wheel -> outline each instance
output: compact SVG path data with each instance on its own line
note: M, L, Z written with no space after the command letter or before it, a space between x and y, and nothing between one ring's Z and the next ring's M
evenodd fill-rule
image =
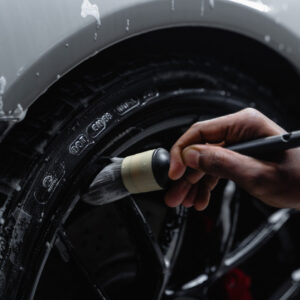
M1 254L0 291L2 299L186 299L247 299L251 297L265 299L274 293L274 284L278 285L284 281L297 265L298 246L294 239L294 226L283 227L295 212L288 210L275 211L252 198L230 182L222 181L214 193L209 209L202 213L180 207L173 209L164 206L163 191L128 197L116 203L94 208L79 200L95 176L107 163L105 157L122 156L159 147L170 148L177 138L194 122L219 116L254 106L277 121L282 123L283 105L273 100L267 90L259 87L256 82L236 70L207 58L177 55L171 58L145 58L118 67L111 73L104 73L91 66L79 69L48 91L30 110L25 120L14 128L4 142L1 151L1 171L0 192L2 207L1 212ZM277 293L286 292L288 288L282 288ZM261 268L263 262L267 267Z

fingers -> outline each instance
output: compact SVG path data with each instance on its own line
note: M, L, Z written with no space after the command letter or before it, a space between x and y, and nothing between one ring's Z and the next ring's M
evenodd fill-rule
M189 208L193 206L198 193L199 188L199 184L193 184L189 192L185 198L185 199L182 200L182 205L186 207L187 208ZM177 196L176 194L175 197Z
M269 163L246 156L240 154L221 147L206 145L193 145L187 148L183 151L183 155L184 164L189 167L195 169L200 170L206 174L216 177L229 179L235 182L247 190L251 190L252 194L259 194L265 183L276 179L271 177L277 174L273 163Z
M207 175L199 182L198 187L197 193L194 199L193 204L196 210L200 211L204 210L208 206L210 199L211 195L211 191L215 188L219 180L219 178L212 176Z
M206 143L228 145L252 139L286 133L283 129L255 109L249 108L236 113L207 121L195 123L186 133L181 136L171 149L171 160L169 174L170 179L177 180L165 196L166 204L173 207L182 203L185 207L190 207L194 205L197 210L203 210L208 205L210 197L210 193L217 183L219 178L226 178L234 181L253 195L259 198L262 194L266 183L276 182L274 164L265 162L249 157L242 155L224 148L205 144ZM195 170L187 172L187 167Z
M217 184L219 179L216 177L207 175L197 183L188 185L186 179L182 179L174 183L172 187L168 191L165 197L165 201L168 206L173 207L177 206L180 204L188 208L194 206L198 210L202 210L206 208L209 202L210 198L210 194Z
M200 170L196 170L194 169L188 168L184 175L185 180L186 180L192 184L193 184L197 183L200 179L204 177L205 173L204 172Z
M216 185L219 178L226 178L235 182L248 191L254 196L258 198L262 198L264 193L268 193L268 190L274 189L273 183L278 181L278 174L274 164L265 162L246 156L240 154L218 146L204 145L192 145L184 150L182 156L184 164L190 168L200 171L199 173L190 174L175 182L166 194L165 199L167 205L173 207L182 204L187 207L193 206L198 210L202 210L206 208L210 199L210 194ZM201 180L197 183L188 180L189 176L196 176ZM203 172L206 175L203 177Z
M205 175L204 172L196 170L188 169L183 178L179 181L174 182L165 197L165 201L167 205L171 207L175 207L182 203L186 200L185 205L187 207L191 207L193 204L193 202L197 192L197 186L193 185L196 183Z
M177 180L182 177L186 170L186 166L184 163L182 156L182 151L188 146L193 144L214 143L219 143L225 141L226 144L230 144L256 138L284 133L284 130L257 110L251 108L247 108L239 112L218 118L202 122L195 123L186 133L181 136L171 149L171 160L169 173L169 177L174 180Z
M165 199L165 203L170 207L175 207L181 204L185 199L189 193L193 185L186 180L184 179L182 179L178 182L174 182L171 187L166 194Z
M212 176L207 175L197 184L194 185L186 198L183 202L183 206L188 207L194 206L196 210L201 211L205 209L208 205L210 198L210 196L212 191L216 186L219 180L219 178Z

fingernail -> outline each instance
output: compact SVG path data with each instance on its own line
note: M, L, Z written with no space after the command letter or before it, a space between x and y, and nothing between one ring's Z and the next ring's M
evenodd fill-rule
M197 168L199 164L199 159L200 155L199 151L192 149L188 149L183 152L183 159L186 165L187 165L193 168Z

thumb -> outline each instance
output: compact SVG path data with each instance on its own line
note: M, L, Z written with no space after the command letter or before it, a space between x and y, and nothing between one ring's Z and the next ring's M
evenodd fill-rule
M264 178L268 178L270 173L272 173L272 164L261 161L218 146L206 145L193 145L184 149L182 156L185 165L191 168L203 171L205 173L217 177L230 179L230 180L234 181L246 189L251 189L255 188L255 182L263 180Z

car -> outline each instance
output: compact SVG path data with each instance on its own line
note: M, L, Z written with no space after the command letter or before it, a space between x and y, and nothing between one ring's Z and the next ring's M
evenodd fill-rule
M300 3L295 0L140 0L61 0L44 1L28 0L22 3L18 1L0 1L0 227L0 299L15 299L175 299L297 299L300 295L300 266L297 210L271 208L256 200L230 181L222 180L214 192L209 208L202 213L182 207L168 208L163 202L164 191L129 196L115 203L97 207L86 204L81 199L98 172L107 164L107 158L120 157L160 147L169 149L179 136L194 123L245 109L258 109L288 130L299 129Z

